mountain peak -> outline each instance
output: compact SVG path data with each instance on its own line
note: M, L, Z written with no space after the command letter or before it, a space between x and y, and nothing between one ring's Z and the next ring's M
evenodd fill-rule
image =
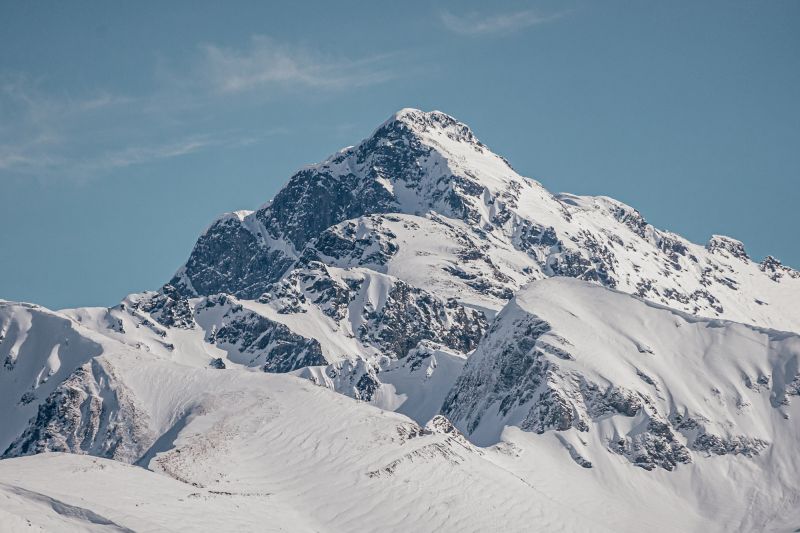
M469 127L443 112L406 108L399 110L364 140L294 174L272 200L253 213L226 214L201 236L186 265L170 283L183 294L194 296L227 292L246 299L258 299L321 239L314 250L326 249L325 257L359 257L352 265L378 265L381 271L428 287L432 280L445 280L441 286L459 287L448 295L495 310L523 284L541 277L566 276L591 281L689 312L792 330L800 315L757 303L782 300L785 290L772 282L800 283L800 275L768 260L757 275L740 241L715 235L705 248L652 226L633 208L611 198L562 194L555 197L537 182L522 177L502 158L477 141ZM359 220L371 216L366 234L351 233L345 228L361 228ZM413 257L414 269L394 257L401 248L405 257ZM422 279L413 272L422 261L427 271ZM331 233L327 229L349 220L354 222ZM412 216L399 223L388 214ZM750 272L760 281L750 290ZM386 263L401 265L395 272Z
M429 136L442 134L452 140L472 144L480 147L484 146L475 136L469 126L450 115L437 110L425 111L414 108L403 108L395 113L376 130L375 135L389 128L393 128L399 123L418 135Z
M425 111L415 108L402 108L391 116L385 123L391 123L397 121L403 122L410 125L417 124L422 124L433 125L438 123L443 125L448 124L458 123L457 119L447 114L437 110Z
M386 122L390 122L396 120L402 120L407 117L412 117L426 114L426 112L417 108L407 107L401 109L394 113L390 119Z

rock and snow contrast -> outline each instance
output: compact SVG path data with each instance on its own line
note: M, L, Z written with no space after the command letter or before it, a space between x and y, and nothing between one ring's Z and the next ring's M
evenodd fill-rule
M259 209L222 215L203 232L186 263L160 290L130 295L113 308L81 308L54 312L35 305L0 301L0 522L4 531L357 531L795 531L800 523L800 273L771 257L755 263L738 240L714 235L704 247L649 225L638 211L610 198L552 194L490 151L465 125L442 113L403 109L383 124L367 139L295 174L273 200Z

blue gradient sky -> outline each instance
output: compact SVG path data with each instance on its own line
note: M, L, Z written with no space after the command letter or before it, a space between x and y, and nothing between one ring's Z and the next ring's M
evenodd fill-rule
M800 1L735 2L495 2L391 2L292 2L292 7L264 2L31 2L4 0L0 6L0 298L31 301L55 308L115 304L127 293L159 287L186 258L198 234L218 213L255 208L270 198L295 169L358 141L402 106L441 110L471 125L477 136L526 175L536 178L553 191L610 195L638 208L650 222L702 243L714 232L741 238L754 258L771 254L800 267L800 184Z

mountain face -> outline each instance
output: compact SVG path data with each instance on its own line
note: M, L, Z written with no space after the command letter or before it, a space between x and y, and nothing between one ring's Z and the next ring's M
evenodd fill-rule
M239 498L253 520L229 517L250 530L263 513L244 496L282 493L269 504L297 530L379 529L364 525L365 516L377 517L390 528L481 530L494 525L520 531L535 518L543 530L577 529L732 530L788 529L800 525L798 477L800 381L800 273L771 257L754 263L738 240L714 235L704 247L648 224L638 211L611 198L552 194L490 151L467 126L442 113L403 109L377 128L367 139L295 174L274 198L257 211L223 214L201 235L185 265L160 290L130 295L115 307L52 311L28 304L0 303L0 452L7 458L50 452L87 454L142 466L178 480L178 487L112 467L117 484L130 478L180 500L182 485L198 488L187 496L213 502L222 495ZM475 479L498 498L440 513ZM387 492L400 494L406 509L436 509L436 520L417 522L381 503ZM32 482L1 488L29 509L40 509L42 487ZM100 494L88 511L123 527ZM52 464L50 458L2 461L33 469ZM356 494L367 510L360 512L338 494ZM317 490L312 479L323 479L330 490ZM64 494L47 494L65 505Z
M697 317L570 278L552 278L520 291L499 315L448 396L441 411L478 444L497 442L504 427L510 425L538 433L575 429L574 436L594 432L613 451L648 471L658 467L669 470L698 456L741 455L750 458L758 456L778 440L795 438L797 427L787 422L800 400L800 336L741 324Z

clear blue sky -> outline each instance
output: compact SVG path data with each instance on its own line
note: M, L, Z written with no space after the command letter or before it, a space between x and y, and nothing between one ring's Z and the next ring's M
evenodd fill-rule
M526 175L537 178L553 191L610 195L638 208L650 222L702 243L714 232L741 238L754 258L772 254L797 267L800 258L800 1L560 2L308 2L39 2L3 0L0 4L0 298L31 301L55 308L115 304L127 293L160 287L186 258L198 235L219 212L255 208L270 198L295 169L358 141L402 106L441 110L471 125L477 136Z

